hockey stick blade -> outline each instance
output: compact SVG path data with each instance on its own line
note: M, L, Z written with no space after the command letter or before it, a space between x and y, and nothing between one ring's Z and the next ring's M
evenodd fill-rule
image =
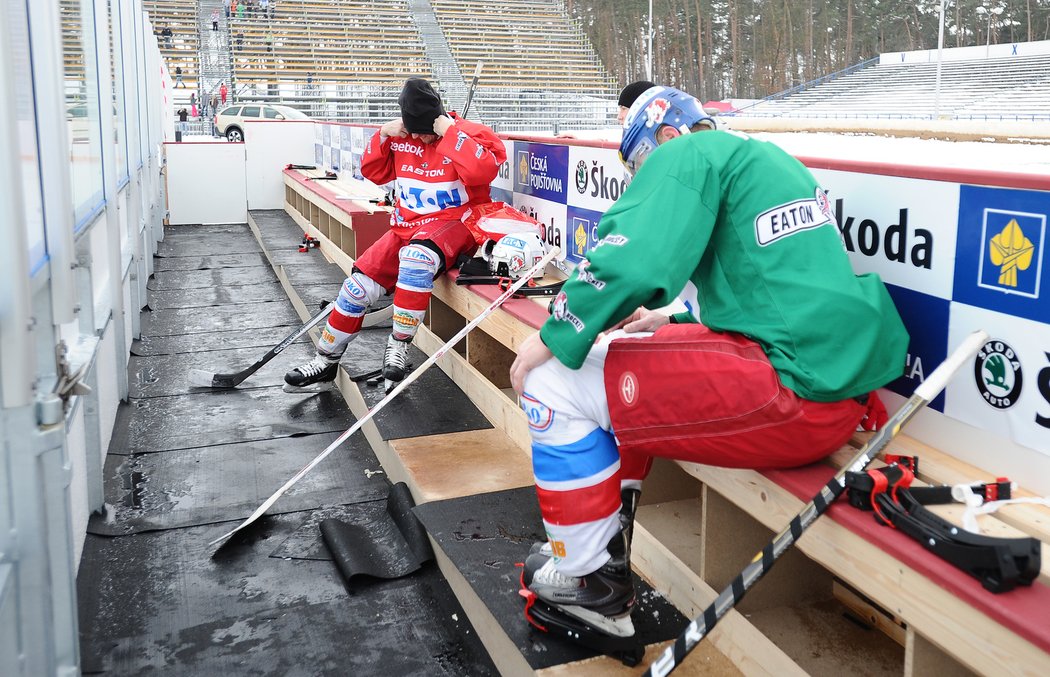
M335 304L329 303L316 314L272 348L261 358L253 364L245 369L234 373L211 373L198 369L190 370L189 379L192 385L200 387L223 388L234 388L283 351L289 345L305 334L315 326L326 320Z
M264 515L271 506L304 476L372 418L439 359L516 292L519 287L525 284L533 272L542 270L561 250L554 246L529 272L495 299L483 310L421 364L367 412L352 426L343 433L257 508L252 514L235 528L208 543L209 546L220 544L247 527ZM213 558L221 549L222 545L212 554Z
M916 389L914 393L886 423L789 523L743 570L717 597L649 667L645 673L645 677L663 677L670 674L727 613L735 607L751 587L772 568L778 558L799 539L805 530L812 525L845 490L845 477L847 472L861 472L870 462L899 432L912 417L941 392L958 369L973 357L990 338L985 331L977 331L972 334Z

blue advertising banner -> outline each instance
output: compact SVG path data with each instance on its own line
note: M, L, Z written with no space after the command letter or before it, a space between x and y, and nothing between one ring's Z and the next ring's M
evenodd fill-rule
M534 143L516 142L513 159L514 165L514 192L536 197L560 204L566 204L567 171L569 150L567 146L558 146Z
M886 284L887 289L909 333L910 339L906 364L903 375L889 384L888 389L905 397L910 397L914 391L923 381L947 356L949 324L950 301L902 287ZM943 391L927 406L940 412L944 412L945 396Z
M953 299L960 302L998 312L1043 322L1050 322L1050 300L1047 293L1047 221L1050 214L1050 192L968 186L961 186Z
M580 262L588 251L594 247L597 241L596 231L603 212L586 209L580 207L568 206L567 211L567 233L565 249L566 260L576 263Z

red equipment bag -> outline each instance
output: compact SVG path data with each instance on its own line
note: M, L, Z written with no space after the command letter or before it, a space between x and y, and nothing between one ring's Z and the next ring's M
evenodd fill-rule
M461 219L480 246L487 240L498 241L505 235L515 233L534 232L542 238L542 224L511 206L503 202L493 202L469 208Z

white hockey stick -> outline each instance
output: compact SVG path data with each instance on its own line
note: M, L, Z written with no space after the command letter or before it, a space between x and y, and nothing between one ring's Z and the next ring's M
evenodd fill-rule
M427 368L433 364L518 290L532 279L534 273L542 270L560 251L558 247L553 247L533 268L526 272L487 307L448 341L439 348L352 426L342 434L272 495L244 521L231 531L208 543L209 547L224 541L254 522L266 512L284 494L312 469L329 455L423 373Z

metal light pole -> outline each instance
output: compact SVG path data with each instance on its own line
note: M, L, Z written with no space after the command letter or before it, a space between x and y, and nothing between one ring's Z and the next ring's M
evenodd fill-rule
M946 0L941 0L939 7L939 28L936 75L935 90L935 119L940 119L940 95L942 64L943 36L944 32L944 15Z
M647 79L652 81L653 77L652 65L653 47L653 0L649 0L649 18L647 50Z

